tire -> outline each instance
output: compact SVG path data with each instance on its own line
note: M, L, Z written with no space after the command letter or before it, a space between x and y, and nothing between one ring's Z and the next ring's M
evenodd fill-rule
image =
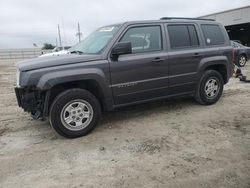
M100 118L101 112L101 108L99 103L97 99L93 94L86 90L82 89L70 89L64 92L63 92L56 97L53 102L50 109L50 123L56 132L62 136L69 138L75 138L87 135L89 133L94 129L98 122Z
M237 65L240 67L244 67L247 61L247 59L245 55L243 54L241 54L238 59Z
M222 76L218 71L212 70L207 70L202 76L200 80L196 91L195 98L195 99L198 103L206 105L210 105L215 103L219 100L221 96L223 91L224 83ZM217 85L217 90L216 88Z

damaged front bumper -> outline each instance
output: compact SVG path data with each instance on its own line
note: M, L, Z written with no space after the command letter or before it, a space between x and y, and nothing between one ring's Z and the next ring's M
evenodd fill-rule
M41 91L34 88L24 88L16 87L15 90L15 92L17 100L19 107L23 108L25 112L30 112L32 116L34 119L38 119L40 118L44 119L43 110L44 112L44 92Z

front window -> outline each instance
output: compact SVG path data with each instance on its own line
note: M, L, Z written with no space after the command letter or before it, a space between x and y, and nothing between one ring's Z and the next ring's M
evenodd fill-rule
M160 51L162 48L161 30L160 26L140 26L138 27L134 27L129 29L125 34L120 41L121 42L131 42L132 48L132 53L149 52L156 51Z
M71 53L77 53L82 54L80 53L93 54L97 54L102 52L117 32L121 25L111 25L113 26L108 26L100 28L92 33L86 38L82 41L76 45L68 49Z

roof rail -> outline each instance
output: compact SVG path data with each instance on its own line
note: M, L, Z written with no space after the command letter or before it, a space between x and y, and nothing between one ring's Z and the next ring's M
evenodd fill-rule
M180 17L163 17L159 19L162 20L170 20L174 19L189 20L195 20L210 21L216 21L213 19L208 19L198 18L194 18Z

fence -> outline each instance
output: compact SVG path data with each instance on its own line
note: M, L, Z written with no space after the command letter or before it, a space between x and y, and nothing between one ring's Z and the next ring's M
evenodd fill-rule
M22 49L0 49L0 60L5 60L22 59L27 59L37 57L43 54L51 52L51 50L43 50L40 48L26 48Z

